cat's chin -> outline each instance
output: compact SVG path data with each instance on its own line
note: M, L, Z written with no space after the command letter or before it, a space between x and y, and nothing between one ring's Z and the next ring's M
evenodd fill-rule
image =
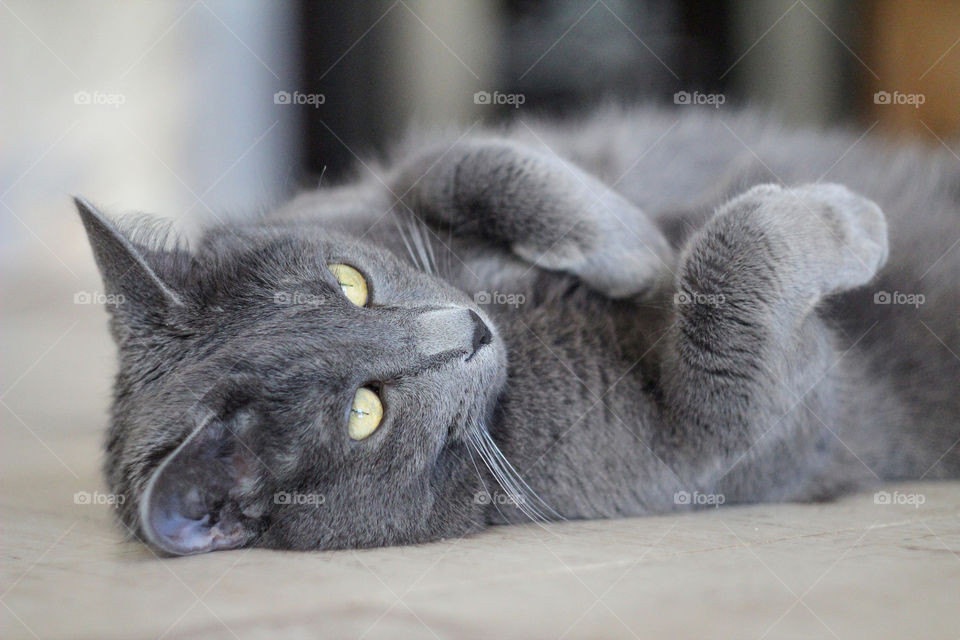
M494 334L490 343L481 347L459 365L465 374L474 378L477 382L479 387L487 391L487 393L498 394L506 380L506 356L504 344L500 338Z
M449 363L449 379L457 381L455 388L450 388L451 392L459 395L462 399L460 415L450 426L447 433L447 441L467 441L472 429L476 429L478 425L486 423L503 390L506 380L507 367L505 345L495 333L492 341L480 348L469 357Z

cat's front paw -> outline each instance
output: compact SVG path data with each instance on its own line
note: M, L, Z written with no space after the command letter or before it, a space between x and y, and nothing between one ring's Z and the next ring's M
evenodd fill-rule
M570 233L544 250L532 244L515 244L513 250L516 255L542 268L565 272L577 277L592 289L610 298L619 299L640 295L652 291L664 274L670 274L673 260L673 251L665 237L652 221L617 194L594 200L594 211L584 220L588 230L578 234Z
M609 236L607 243L588 253L580 264L572 271L589 286L611 298L625 298L642 294L651 290L661 275L669 272L670 249L665 242L660 243L661 236L645 239L625 229L621 234Z

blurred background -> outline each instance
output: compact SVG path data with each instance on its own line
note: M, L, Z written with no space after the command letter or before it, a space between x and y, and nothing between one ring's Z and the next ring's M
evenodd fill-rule
M926 145L942 145L960 131L960 11L955 0L753 0L749 2L690 0L410 0L257 2L246 0L173 0L164 2L0 0L0 266L3 270L5 322L18 313L61 304L77 292L98 292L100 283L68 194L83 194L109 212L146 211L173 218L188 232L202 222L276 204L301 189L341 180L350 170L365 170L359 159L380 152L411 123L459 126L546 114L574 114L602 101L651 102L682 109L696 105L722 113L750 104L777 111L786 124L843 125L857 132L912 137ZM78 314L100 314L82 306L49 321L65 325Z
M410 123L461 124L546 113L569 114L603 101L704 104L722 111L746 104L766 106L779 112L786 123L839 124L938 144L960 131L960 11L955 0L754 0L750 2L683 0L410 0L266 2L216 0L48 2L0 1L0 141L0 208L3 269L52 271L90 284L91 262L65 196L80 192L112 212L144 210L181 220L187 228L199 220L270 205L323 179L335 182L358 164L357 158L380 151Z

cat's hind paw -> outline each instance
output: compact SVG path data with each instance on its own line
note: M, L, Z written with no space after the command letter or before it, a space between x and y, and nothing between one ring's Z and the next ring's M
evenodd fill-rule
M888 254L887 226L882 210L876 203L840 184L816 183L789 188L772 185L757 186L730 202L725 208L732 216L742 212L751 217L756 217L767 233L780 239L783 250L790 258L786 266L795 268L796 275L818 285L818 295L825 295L860 286L870 281L886 261Z
M832 246L835 264L831 274L834 290L848 289L868 283L886 262L888 255L887 225L882 210L875 202L854 192L841 184L828 183L805 185L787 191L807 206L807 212L818 221L826 232L825 243Z

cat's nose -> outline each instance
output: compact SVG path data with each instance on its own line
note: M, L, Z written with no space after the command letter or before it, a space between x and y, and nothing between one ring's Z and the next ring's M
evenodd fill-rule
M468 359L474 355L482 346L489 344L492 340L492 334L489 328L486 324L476 312L470 310L469 313L474 326L472 345L472 351Z
M462 307L451 307L421 313L417 319L417 331L416 348L420 355L428 357L450 352L459 352L469 358L484 345L492 341L492 332L476 312Z

